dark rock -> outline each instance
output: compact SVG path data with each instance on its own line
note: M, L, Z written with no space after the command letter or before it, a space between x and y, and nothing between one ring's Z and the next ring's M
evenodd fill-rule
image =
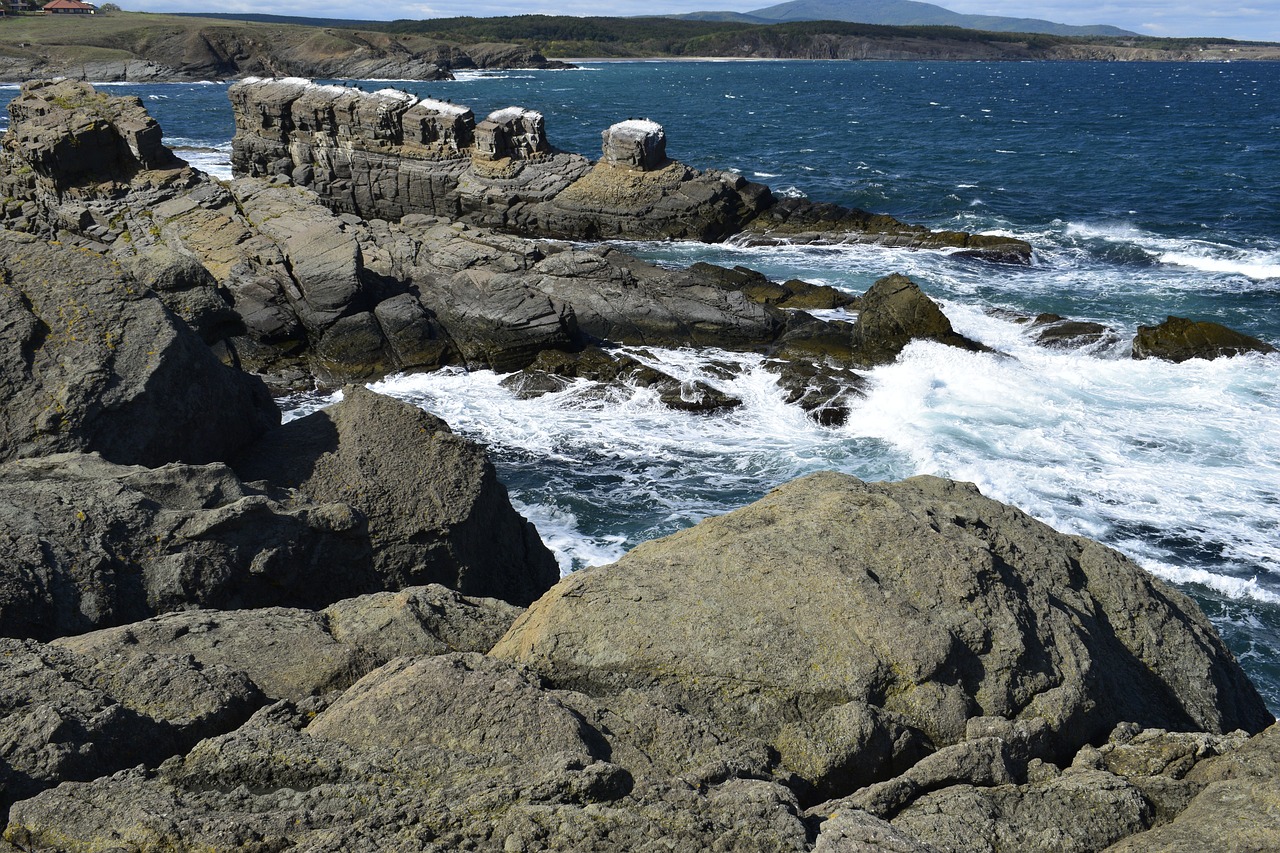
M341 502L356 508L365 520L373 554L373 570L384 587L394 588L438 582L469 595L496 597L522 605L534 600L559 577L558 567L532 526L512 509L506 493L481 447L452 433L444 422L413 406L373 393L359 386L347 386L342 403L287 424L265 437L234 464L238 473L247 480L259 480L297 490L306 500L320 503Z
M761 273L742 266L729 269L699 261L688 268L688 272L724 288L743 292L751 301L776 307L815 310L831 309L855 306L860 299L829 286L812 284L794 279L778 284L771 281Z
M805 199L786 198L779 200L750 222L739 239L749 245L769 245L842 242L871 243L902 248L954 250L955 255L990 261L1025 265L1030 263L1032 247L1024 241L1013 238L948 231L935 232L923 227L904 223L892 217L826 203L816 203Z
M1095 348L1112 344L1120 340L1114 329L1099 323L1088 321L1071 320L1056 314L1042 313L1031 321L1031 332L1036 343L1053 349L1072 349Z
M858 727L808 727L802 740L783 735L789 727L851 705L887 712L924 744L939 748L967 740L966 722L982 716L1011 720L1029 756L1067 757L1123 720L1184 730L1258 730L1271 720L1259 697L1191 600L1161 585L1121 555L1086 540L1064 536L1010 508L984 498L972 487L927 477L873 486L842 475L822 474L798 480L744 509L637 548L613 566L583 570L564 579L517 621L492 654L532 666L554 684L602 696L633 686L657 691L730 731L760 737L778 748L785 765L829 793L863 758L848 744L897 740L883 722L873 724L882 733L867 739ZM844 749L848 760L815 764L812 755L838 755ZM874 778L896 776L889 759Z
M938 305L927 297L914 282L900 274L892 274L876 281L862 298L859 314L851 333L855 362L866 367L892 362L909 342L916 339L928 339L974 352L990 352L989 348L956 333Z
M606 384L621 384L655 390L664 404L674 409L697 412L709 412L741 406L741 401L701 381L683 382L628 355L615 356L596 347L590 347L574 354L544 349L527 369L501 380L502 385L522 397L531 398L562 390L575 379L585 379Z
M0 350L0 460L74 450L96 451L112 462L156 466L170 461L205 462L223 459L279 422L279 412L261 381L221 364L201 339L117 265L91 253L71 251L7 231L0 235L0 320L9 331Z
M0 793L0 815L14 802L62 782L87 781L144 763L154 766L162 760L192 747L199 739L235 729L263 702L260 693L243 675L221 666L203 666L184 656L138 654L125 659L96 659L28 640L0 639Z
M1194 321L1169 315L1166 321L1156 326L1139 326L1132 347L1132 354L1135 359L1156 358L1176 362L1181 362L1194 358L1210 359L1233 356L1251 352L1269 354L1278 351L1272 345L1209 321Z
M252 607L278 604L315 605L380 588L369 569L369 547L361 518L344 504L304 505L288 508L243 485L224 465L191 466L172 464L153 469L114 465L95 455L65 454L4 464L0 485L0 511L7 535L0 537L0 635L45 639L138 620L156 613L190 607Z

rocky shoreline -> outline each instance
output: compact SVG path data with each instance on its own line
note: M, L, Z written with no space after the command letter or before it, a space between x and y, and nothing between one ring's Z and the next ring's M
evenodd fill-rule
M516 392L536 396L578 378L646 385L693 418L737 404L715 388L690 386L611 350L619 343L711 347L766 352L789 399L823 424L843 421L868 367L891 362L915 338L980 351L910 279L889 274L862 295L708 265L664 270L588 240L605 236L870 241L1024 262L1029 245L920 228L857 210L776 202L767 187L668 161L662 127L633 120L605 129L600 162L554 150L538 113L513 108L477 121L465 107L286 80L247 80L234 87L236 181L218 182L176 160L138 99L109 97L73 81L25 84L3 141L0 312L0 556L0 806L8 814L0 850L594 850L1043 851L1265 849L1277 843L1274 718L1196 605L1108 547L1059 533L965 484L927 477L885 484L820 473L780 487L756 503L564 578L535 529L514 510L483 449L423 411L350 384L337 405L283 425L269 390L450 366L500 369ZM1134 356L1176 360L1272 349L1221 327L1172 318L1135 339ZM1114 331L1046 314L1025 321L1045 346L1091 346ZM822 321L806 311L839 307L858 312L852 321Z

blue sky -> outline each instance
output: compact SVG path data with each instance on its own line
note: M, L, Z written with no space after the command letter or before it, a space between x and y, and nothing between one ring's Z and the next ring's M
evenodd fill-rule
M1240 5L1209 0L1202 2L1161 2L1157 0L1128 0L1122 3L1102 0L946 0L938 4L957 12L1040 18L1070 24L1110 24L1147 35L1213 36L1247 40L1280 41L1280 0L1246 0ZM278 0L269 6L274 14L385 20L400 18L416 19L465 15L478 16L528 14L610 15L619 16L673 13L712 9L743 11L770 5L770 0L725 0L612 0L606 3L591 0L393 0L376 3L354 4L340 0ZM115 0L121 7L133 11L168 12L231 11L260 12L267 8L257 0Z

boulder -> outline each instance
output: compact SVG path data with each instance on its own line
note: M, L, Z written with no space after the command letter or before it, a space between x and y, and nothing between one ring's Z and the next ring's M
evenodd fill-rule
M221 364L199 336L118 265L92 253L71 250L7 231L0 234L0 321L6 330L0 354L0 460L68 451L95 451L114 463L155 466L174 461L201 463L224 459L278 423L280 415L261 380Z
M372 570L386 589L437 582L469 595L492 597L527 605L559 578L558 566L532 525L515 512L482 447L452 433L443 421L413 406L379 395L359 386L347 386L341 403L287 424L262 439L233 464L242 478L295 490L303 504L340 502L356 509L364 520L372 550Z
M0 816L15 802L63 782L92 780L143 763L154 766L167 757L185 751L202 738L230 731L244 721L262 702L261 694L242 674L221 666L205 666L183 656L138 654L125 659L96 659L29 640L0 639Z
M92 454L62 454L0 464L0 515L5 533L0 539L0 636L46 639L136 621L158 613L193 607L258 607L282 604L322 606L336 599L383 588L371 572L369 545L362 518L345 504L298 504L288 507L245 485L222 463L199 466L171 464L155 468L116 465Z
M876 485L828 472L797 480L750 506L638 547L613 566L585 569L565 578L521 616L491 654L531 666L555 685L603 696L633 687L654 691L734 733L756 736L778 748L784 765L828 797L848 787L895 776L918 755L967 740L969 722L979 718L1004 722L984 728L1024 742L1027 756L1068 757L1124 720L1179 730L1257 731L1271 722L1264 704L1193 602L1156 581L1127 559L1093 542L1057 533L1016 510L981 496L974 487L929 477Z
M974 352L991 351L986 347L955 332L949 320L936 303L923 293L917 285L904 275L892 274L876 281L861 298L859 315L852 328L853 359L858 365L868 367L892 362L907 344L916 339L928 339Z
M1250 353L1270 354L1278 351L1272 345L1210 321L1195 321L1170 315L1163 323L1155 326L1139 326L1132 345L1132 356L1136 359L1157 358L1174 362L1182 362L1193 358L1212 359Z

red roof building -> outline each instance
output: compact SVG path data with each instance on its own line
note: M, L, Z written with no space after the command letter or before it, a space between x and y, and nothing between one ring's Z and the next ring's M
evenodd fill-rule
M51 0L43 6L43 11L47 14L94 14L97 10L96 6L76 0Z

